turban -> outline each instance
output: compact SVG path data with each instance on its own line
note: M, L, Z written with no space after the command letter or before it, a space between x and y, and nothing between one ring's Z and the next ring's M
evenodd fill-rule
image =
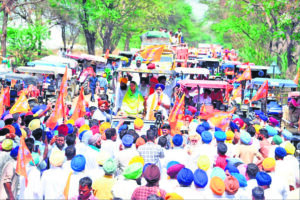
M267 186L271 185L272 180L270 175L264 172L258 172L256 175L257 184L260 186Z
M193 173L190 169L186 168L182 168L184 169L181 169L179 173L177 175L177 180L180 185L186 186L190 186L192 183L194 179Z
M2 143L2 149L7 151L11 151L11 150L13 147L13 140L9 139L5 139Z
M287 153L288 154L294 155L292 154L294 154L296 149L294 145L292 143L288 142L284 145L286 146L284 147Z
M244 144L249 145L251 142L251 135L247 132L242 132L240 138L240 139Z
M108 102L104 100L98 99L98 107L99 107L103 104L105 104L105 106L108 106Z
M185 199L176 193L167 193L165 197L166 200L183 200Z
M273 171L274 171L276 162L274 158L268 157L269 158L265 158L262 163L263 169L268 172Z
M13 119L13 118L12 114L9 114L5 115L6 116L2 119L5 121L8 119Z
M273 117L271 117L270 116L269 121L273 126L277 126L279 123L279 121Z
M173 144L176 146L181 146L183 142L183 138L182 135L178 134L174 135L174 136L172 140Z
M232 177L233 175L238 181L240 187L246 187L247 185L247 181L245 176L241 174L237 173L232 173Z
M213 177L210 181L210 187L213 193L217 195L222 196L225 191L225 184L223 180L219 177Z
M154 164L152 164L148 166L145 170L143 174L143 175L147 182L152 183L157 183L160 179L160 171L158 167Z
M103 151L101 150L97 155L96 159L98 164L99 165L103 165L106 161L107 160L111 157L109 153L105 151Z
M120 78L120 83L128 84L126 83L128 83L128 79L126 78Z
M28 128L32 131L41 127L40 126L41 123L39 119L34 119L29 123Z
M150 83L155 83L155 84L159 83L157 79L153 77L150 79Z
M64 136L68 135L68 126L64 124L62 124L58 126L57 129L59 135L63 135Z
M127 179L132 179L134 180L138 178L142 175L143 171L143 165L140 163L134 163L128 166L124 169L123 176Z
M202 131L201 138L202 136L202 141L207 144L209 144L212 140L212 134L208 131L204 131L203 133Z
M136 143L136 147L137 149L141 146L145 144L145 140L141 137L139 137L136 141L135 145Z
M4 135L9 134L10 130L9 132L9 129L5 128L1 128L3 129L0 129L0 136L6 136Z
M12 158L16 158L18 155L19 146L17 146L11 150L10 155Z
M119 131L118 129L118 133L121 133L122 130L128 130L128 126L126 124L122 124L124 125L120 126Z
M15 129L15 134L20 137L22 135L20 127L18 123L13 123L12 125Z
M265 199L264 193L264 189L261 187L256 187L252 189L252 196L256 199L261 200Z
M285 157L287 153L285 149L282 147L276 147L275 151L275 155L280 158L284 158Z
M132 135L128 134L124 135L122 138L122 142L125 147L131 147L134 141L134 137Z
M225 190L229 195L233 195L238 191L239 187L239 183L237 179L233 176L227 176L224 182L225 184Z
M234 122L230 121L229 125L232 131L236 131L235 130L239 131L240 129L239 128Z
M68 125L67 123L68 130L68 134L72 134L74 130L74 129L73 125L69 123Z
M84 170L85 169L86 161L85 157L82 155L76 155L71 161L71 166L72 170L74 170L76 172L80 172Z
M227 145L223 143L218 143L217 148L217 150L220 154L225 155L227 151Z
M216 131L214 135L217 141L225 141L226 139L226 133L223 131Z
M106 132L104 131L108 129L111 128L111 124L108 122L104 122L100 125L99 130L100 134L104 134Z
M237 123L238 122L240 126L240 128L243 128L244 126L244 122L241 118L237 118L232 122Z
M259 116L261 114L262 114L264 113L260 110L255 110L255 112L254 110L255 114Z
M267 126L265 127L268 132L269 137L270 136L273 136L278 134L278 132L274 127L270 126Z
M205 129L206 130L208 131L210 128L210 126L208 122L205 121L201 124Z
M293 134L289 131L286 129L285 128L282 132L283 137L287 140L291 140L293 136Z
M268 119L264 114L260 114L259 116L261 120L266 121L264 122L268 121Z
M64 151L57 150L56 151L52 151L52 152L49 159L51 165L55 167L59 167L62 166L63 162L64 162L65 156L63 152Z
M192 106L188 106L188 110L193 114L194 114L198 111L197 110L196 108Z
M3 127L6 128L9 130L9 133L15 133L16 132L14 126L10 125L7 125Z
M0 129L1 129L5 126L5 122L2 120L0 120Z
M96 134L95 134L88 139L88 144L90 145L94 145L101 137L102 136L98 133Z
M257 124L254 125L254 126L256 133L257 134L258 134L260 129L261 129L261 126Z
M210 168L210 162L209 157L205 155L200 155L202 156L199 156L197 163L198 168L203 170L206 171Z
M226 165L227 165L226 156L218 156L216 160L216 162L215 167L219 167L220 168L225 169Z
M192 112L186 109L185 112L185 116L190 116L191 118Z
M170 175L170 178L176 178L178 174L185 166L181 164L176 164L174 165L173 165L167 169L167 173L169 177Z
M211 173L210 177L212 178L216 176L222 179L223 180L225 180L226 176L226 175L223 169L218 167L214 167Z
M94 136L96 134L99 133L99 126L95 125L91 127L90 129L92 132Z
M196 171L195 169L194 176L194 184L198 187L203 188L207 185L208 181L208 177L205 171L201 169L197 169Z
M202 134L205 130L205 129L202 125L198 125L196 129L196 132L202 136ZM207 130L206 132L208 132Z
M280 145L282 143L282 139L279 135L275 135L275 137L274 135L272 140L276 145Z
M232 143L232 141L235 135L231 130L227 130L226 133L226 142L228 143Z
M163 84L159 83L155 85L155 89L161 88L163 91L165 88L165 86Z
M67 122L67 124L70 124L74 126L75 125L75 121L73 119L69 119Z
M82 118L78 118L75 122L75 126L78 128L79 128L85 124L85 120L82 116Z
M143 120L140 118L136 118L134 121L134 128L138 130L141 130L143 128L144 124Z
M114 173L115 172L117 168L117 164L114 159L110 158L108 159L107 159L103 165L103 169L105 173L110 175Z
M83 143L88 145L88 142L89 140L93 135L92 131L89 130L85 132L82 137L82 140L81 140Z
M167 166L167 170L172 166L177 164L181 164L177 161L172 161L168 162Z
M129 165L135 163L142 163L140 164L144 165L144 160L142 156L135 156L129 161Z
M235 173L239 173L239 170L236 168L238 167L236 167L230 163L228 163L225 168L224 171L228 170L230 174Z
M241 175L242 174L244 176L246 176L247 164L239 164L241 165L237 165L239 166L237 167Z

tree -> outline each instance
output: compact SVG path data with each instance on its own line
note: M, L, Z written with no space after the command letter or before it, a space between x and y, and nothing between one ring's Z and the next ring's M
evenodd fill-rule
M36 4L41 2L44 0L30 0L26 1L18 0L2 0L0 3L1 3L0 12L1 13L3 12L2 30L1 41L1 53L4 58L6 55L6 48L7 30L8 18L10 13L15 11L16 8L24 6L31 4Z

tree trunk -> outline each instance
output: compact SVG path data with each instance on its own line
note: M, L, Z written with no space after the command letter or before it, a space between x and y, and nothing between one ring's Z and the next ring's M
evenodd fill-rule
M63 22L61 22L61 28L62 34L62 38L64 49L66 49L66 24L63 20Z
M3 57L6 57L6 47L7 31L8 16L8 12L7 12L4 10L3 22L2 27L1 45L1 53Z
M87 45L88 50L88 54L95 55L95 40L96 42L95 32L91 32L85 29L84 28L85 37Z
M125 51L129 51L130 47L129 49L130 40L132 36L131 34L127 34L126 37L125 45L124 49Z

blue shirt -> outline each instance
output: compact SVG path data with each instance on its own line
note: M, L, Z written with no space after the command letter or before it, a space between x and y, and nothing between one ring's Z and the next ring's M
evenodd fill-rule
M90 88L96 88L96 83L98 82L98 78L96 77L90 77L89 80L90 85L89 83Z

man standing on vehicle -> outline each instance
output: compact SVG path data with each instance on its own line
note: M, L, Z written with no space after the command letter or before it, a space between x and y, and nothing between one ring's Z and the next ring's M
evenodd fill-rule
M96 78L96 73L93 73L92 77L89 78L89 82L88 87L90 88L91 92L91 102L95 102L95 96L94 98L95 93L96 85L98 81L97 76Z

